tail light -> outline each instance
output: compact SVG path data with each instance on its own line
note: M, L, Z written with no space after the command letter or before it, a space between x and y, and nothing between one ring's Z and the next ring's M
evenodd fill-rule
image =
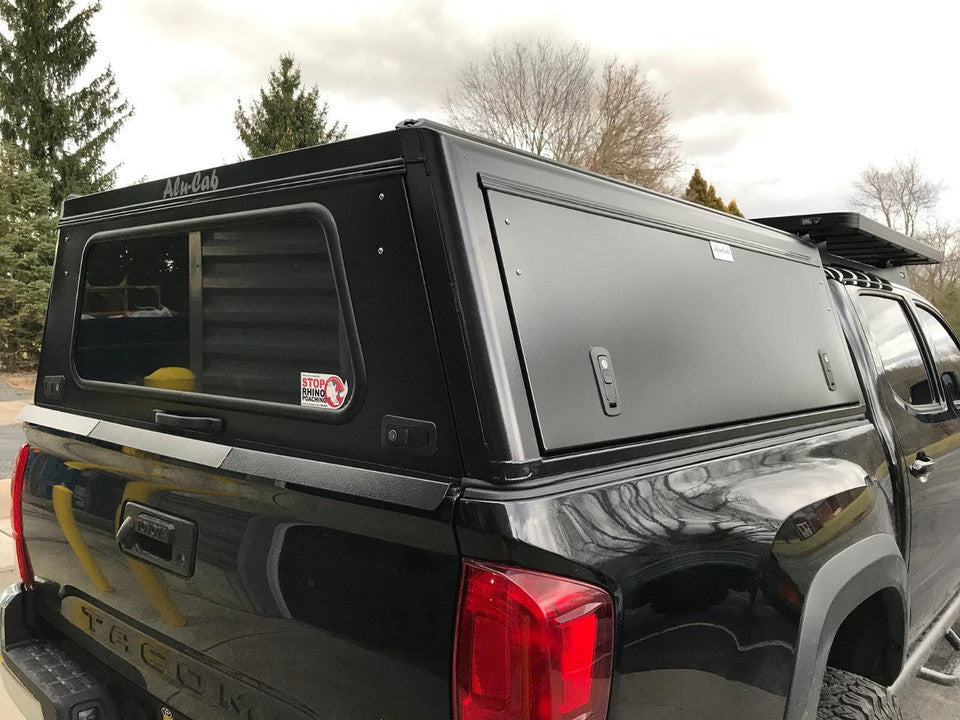
M25 444L20 448L16 458L11 483L11 516L12 532L16 553L19 573L21 580L26 587L31 587L34 582L34 573L25 542L23 531L23 521L22 502L26 468L30 450L29 445Z
M454 720L602 720L606 717L612 668L613 628L613 605L610 595L600 588L553 575L474 561L465 561L461 591L454 663Z

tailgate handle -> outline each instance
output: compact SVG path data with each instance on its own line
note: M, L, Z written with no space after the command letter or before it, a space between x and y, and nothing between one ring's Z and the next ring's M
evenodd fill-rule
M116 541L123 552L151 563L176 574L186 577L193 575L197 535L197 527L195 522L134 502L126 502L123 511L123 519L116 533Z
M135 526L135 519L128 515L122 523L117 533L116 537L118 542L123 549L130 550L135 546L137 533Z
M116 536L119 543L124 549L132 549L137 546L139 541L143 539L152 541L155 547L173 546L176 528L174 524L146 513L140 513L136 518L129 516L125 518L118 531Z
M205 432L221 432L223 429L223 419L215 417L208 417L180 415L160 410L155 410L154 421L158 426Z
M118 543L125 549L129 550L138 548L152 554L156 554L173 545L177 527L170 521L145 512L141 512L135 516L127 516L121 525L116 536Z

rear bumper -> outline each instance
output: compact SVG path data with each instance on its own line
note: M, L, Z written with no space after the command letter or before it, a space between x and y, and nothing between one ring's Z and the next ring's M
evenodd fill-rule
M45 625L33 620L31 592L17 582L0 595L0 680L12 700L27 720L125 720L129 718L158 717L160 704L143 699L143 694L83 650L52 630L39 631Z
M0 650L0 682L10 699L27 720L45 720L40 702L8 665L6 658ZM23 586L18 582L4 590L0 597L0 647L4 647L9 636L14 643L18 637L18 629L13 625L23 625L22 621L17 623L15 615L23 610ZM9 632L7 628L8 621L11 626ZM8 614L8 607L12 608Z
M63 643L33 636L29 619L31 614L30 593L19 583L15 583L0 594L0 657L3 669L3 683L14 702L28 720L118 720L119 716L99 679L76 653L68 652Z
M24 684L14 674L4 661L0 665L0 683L10 699L26 720L45 720L40 702Z

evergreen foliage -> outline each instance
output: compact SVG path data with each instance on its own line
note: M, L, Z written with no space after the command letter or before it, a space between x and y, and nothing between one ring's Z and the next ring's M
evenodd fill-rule
M701 205L719 210L740 217L744 217L737 204L735 199L726 205L721 197L717 195L715 188L704 179L698 167L694 172L683 195L684 199Z
M294 66L294 58L292 54L281 55L279 69L270 69L267 87L260 90L259 97L251 106L249 112L245 111L239 98L234 120L239 136L252 158L344 139L347 128L338 122L329 125L329 110L327 101L320 102L317 86L305 91L302 85L300 68Z
M115 168L106 168L104 150L133 112L120 93L113 73L109 67L82 86L78 82L96 52L96 42L89 28L90 21L101 8L98 1L75 12L75 0L0 0L0 18L7 31L0 39L0 136L26 150L29 165L50 185L48 205L58 210L64 197L71 193L88 193L110 188L115 182Z
M50 212L50 186L37 171L28 167L29 154L11 143L3 142L0 146L0 370L9 371L35 367L38 358L55 250L57 217Z

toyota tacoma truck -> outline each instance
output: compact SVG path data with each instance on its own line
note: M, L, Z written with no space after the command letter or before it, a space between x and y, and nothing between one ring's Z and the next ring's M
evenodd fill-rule
M936 308L908 287L908 267L941 260L937 251L853 213L827 213L747 221L496 145L426 121L405 121L392 131L66 200L63 210L35 398L22 414L26 439L12 477L12 527L21 579L2 595L2 678L29 720L600 720L896 718L896 694L918 674L936 682L954 683L956 658L940 669L925 666L937 642L960 643L950 629L960 610L960 345Z

